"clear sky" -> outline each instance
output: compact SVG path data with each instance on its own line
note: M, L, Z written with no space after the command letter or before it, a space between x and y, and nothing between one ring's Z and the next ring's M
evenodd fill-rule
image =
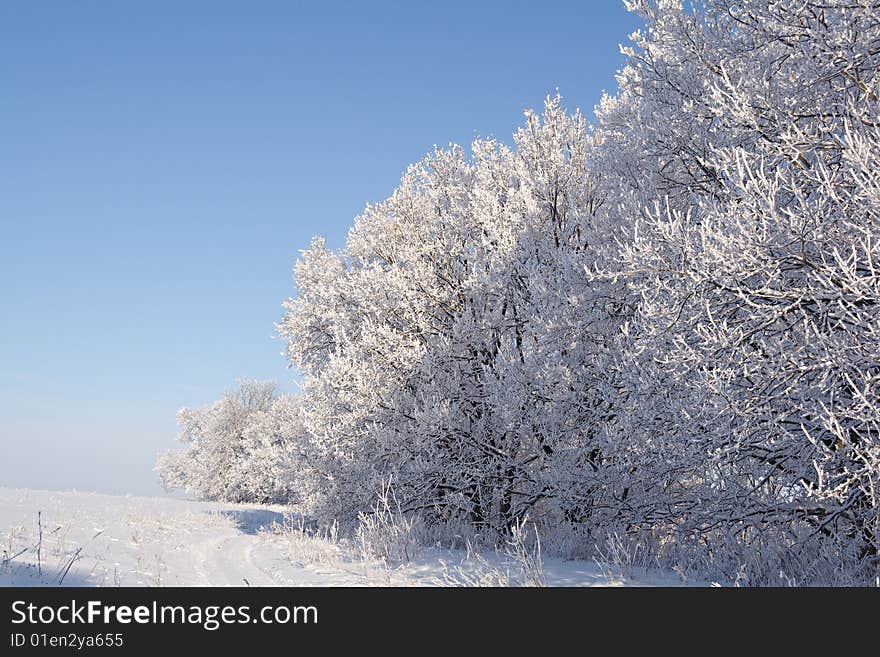
M0 4L0 476L0 485L154 494L161 492L152 469L157 452L176 446L176 409L210 403L242 377L278 380L284 390L294 390L295 373L287 369L273 326L282 316L281 300L293 293L292 266L315 232L337 247L364 205L392 193L403 170L437 144L468 143L477 135L509 140L527 107L538 107L558 87L570 108L580 107L589 115L604 90L615 90L614 72L623 63L618 47L640 23L615 0L340 2L43 1L6 0Z

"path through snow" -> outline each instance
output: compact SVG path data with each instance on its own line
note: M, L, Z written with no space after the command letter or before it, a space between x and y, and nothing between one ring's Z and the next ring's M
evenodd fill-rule
M269 531L273 523L284 521L283 507L192 502L178 499L104 495L93 493L0 488L0 586L213 586L295 586L434 585L445 582L444 576L461 568L473 570L474 564L465 560L464 552L436 549L425 549L417 560L395 570L366 562L331 542ZM570 586L606 585L615 583L593 563L547 559L545 565L548 584ZM675 578L646 576L637 583L676 584ZM493 565L504 571L503 557L494 553L484 556ZM38 539L41 524L43 540Z

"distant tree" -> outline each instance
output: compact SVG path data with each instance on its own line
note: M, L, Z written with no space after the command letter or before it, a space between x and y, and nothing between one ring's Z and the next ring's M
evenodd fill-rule
M245 380L240 383L234 392L228 393L212 405L198 409L183 408L178 414L179 439L188 445L186 449L168 452L160 457L156 469L166 489L184 489L199 499L239 502L290 502L295 494L295 475L298 467L296 439L301 436L293 401L275 393L275 384Z

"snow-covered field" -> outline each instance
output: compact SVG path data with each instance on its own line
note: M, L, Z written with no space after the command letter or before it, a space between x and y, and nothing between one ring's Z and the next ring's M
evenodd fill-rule
M93 493L0 488L0 586L294 586L449 585L521 583L523 571L509 555L491 552L473 556L463 551L434 548L421 550L409 563L393 566L363 558L351 544L328 537L316 537L300 530L283 507L193 502L179 499L105 495ZM680 580L651 573L631 573L628 578L594 562L543 559L543 575L548 585L577 586L635 584L676 585Z

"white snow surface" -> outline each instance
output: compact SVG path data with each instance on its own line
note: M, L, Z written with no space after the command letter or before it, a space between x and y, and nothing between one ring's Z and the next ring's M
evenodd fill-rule
M426 586L498 581L480 573L509 574L512 585L518 583L514 565L504 553L484 552L476 558L462 550L427 548L408 564L393 566L366 560L343 542L273 529L273 523L290 524L291 516L284 507L240 504L196 502L181 499L107 495L87 492L0 488L0 586ZM545 583L552 586L677 585L682 581L675 575L643 571L624 578L593 562L544 558Z

